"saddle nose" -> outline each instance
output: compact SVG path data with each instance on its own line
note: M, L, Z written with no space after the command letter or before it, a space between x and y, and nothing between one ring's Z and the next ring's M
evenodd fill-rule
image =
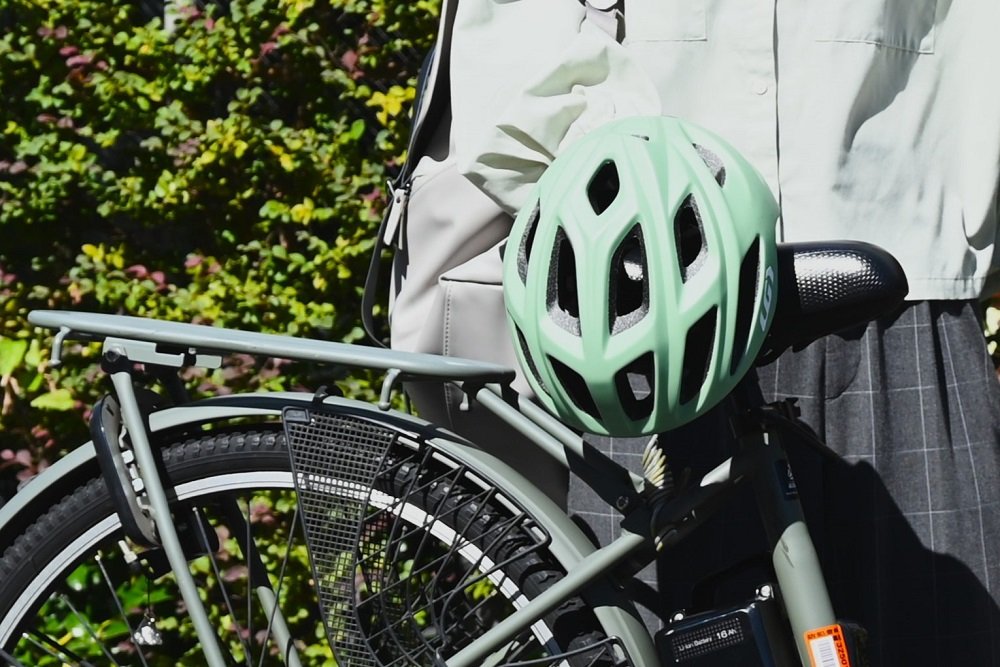
M758 365L770 362L788 348L799 349L824 336L861 325L892 312L901 305L908 293L907 279L899 263L890 253L875 245L852 241L777 244L778 299L774 321L757 361Z

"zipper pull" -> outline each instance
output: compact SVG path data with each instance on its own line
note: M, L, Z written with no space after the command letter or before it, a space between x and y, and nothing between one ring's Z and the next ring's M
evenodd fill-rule
M392 197L386 217L383 235L383 242L388 246L395 244L398 229L408 201L409 193L409 182L394 188L393 184L389 181L388 186Z

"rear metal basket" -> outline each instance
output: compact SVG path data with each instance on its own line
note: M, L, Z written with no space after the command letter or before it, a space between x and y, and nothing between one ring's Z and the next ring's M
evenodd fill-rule
M309 552L327 635L340 667L435 665L473 641L526 600L523 591L539 573L540 553L548 545L548 537L519 506L464 467L417 438L409 438L382 424L334 412L287 407L284 420ZM490 665L615 665L614 640L606 640L555 656L551 636L542 623L490 658Z

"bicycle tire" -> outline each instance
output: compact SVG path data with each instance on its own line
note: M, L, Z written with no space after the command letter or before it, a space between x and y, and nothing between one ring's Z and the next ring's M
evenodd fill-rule
M115 577L127 578L110 587L118 592L125 588L132 597L145 579L147 593L162 596L161 585L169 592L169 576L150 579L151 564L141 568L118 561L127 559L123 552L113 558L121 529L102 479L96 478L71 491L13 541L0 560L0 645L8 655L20 656L24 664L38 665L107 660L109 664L198 664L197 646L183 627L165 629L169 646L140 648L134 637L150 609L129 609L123 614L128 634L111 634L115 645L88 647L88 656L80 655L82 649L61 637L44 636L44 624L51 622L47 605L62 604L72 593L78 564L98 557L102 571L111 566ZM290 493L293 486L291 468L281 427L256 425L214 433L210 432L163 445L160 450L166 477L178 492L171 505L177 515L197 507L206 518L213 514L216 503L226 503L235 494ZM522 647L536 644L551 655L579 649L582 653L558 664L603 664L612 662L612 644L581 600L575 598L549 614L510 655L510 664L534 660L531 664L550 664ZM509 563L504 582L514 582L516 600L532 599L563 575L554 557L543 548L534 550L529 559ZM316 647L320 615L303 612L299 604L290 616L307 641L295 643L304 663L329 664L329 648ZM407 502L425 517L434 515L431 525L445 526L444 536L457 534L454 515L435 513L442 501L440 491L412 496ZM250 663L255 647L239 637L223 642L234 661ZM426 653L375 658L375 664L410 665L433 663L433 656ZM472 485L481 491L484 481L470 472L453 482L455 488ZM92 628L70 632L94 635L93 629L114 626L115 619L91 619ZM172 603L178 609L176 598L151 602L154 617L164 618L161 608ZM93 606L100 610L136 605L131 599ZM55 655L35 651L39 644L65 644ZM192 559L206 559L214 544L207 549L192 548ZM227 608L239 636L249 629L238 624L232 604ZM207 583L229 575L217 569L203 576ZM498 552L510 547L510 540L489 547ZM260 662L275 648L260 647ZM261 552L268 552L277 545L259 544ZM154 559L148 554L139 554L140 563ZM297 546L285 546L285 553L296 553ZM505 512L508 508L499 506L490 511ZM248 590L238 601L250 598ZM501 592L511 601L511 592ZM219 532L219 524L208 524ZM93 575L89 584L98 583Z

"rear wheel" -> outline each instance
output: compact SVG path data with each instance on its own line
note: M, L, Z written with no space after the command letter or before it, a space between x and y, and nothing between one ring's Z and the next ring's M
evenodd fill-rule
M264 426L201 435L162 446L163 468L174 491L171 505L188 552L190 565L223 648L233 664L274 664L293 651L301 664L382 665L431 665L437 655L451 655L559 579L563 572L548 551L546 531L499 490L420 439L393 434L376 487L363 490L364 519L359 522L352 552L326 550L312 538L313 563L307 553L301 499L296 495L284 434L279 427ZM136 548L127 541L101 478L74 489L29 527L0 557L0 648L24 665L98 664L149 665L203 664L199 644L161 550ZM581 650L567 659L569 664L600 664L613 648L581 600L570 600L490 658L490 664L505 664ZM357 485L340 485L338 493L357 505ZM276 628L284 623L292 640L283 648ZM282 613L270 613L262 601L274 596ZM326 513L343 512L352 505L337 501ZM311 538L322 536L311 520ZM537 664L568 664L554 658Z

